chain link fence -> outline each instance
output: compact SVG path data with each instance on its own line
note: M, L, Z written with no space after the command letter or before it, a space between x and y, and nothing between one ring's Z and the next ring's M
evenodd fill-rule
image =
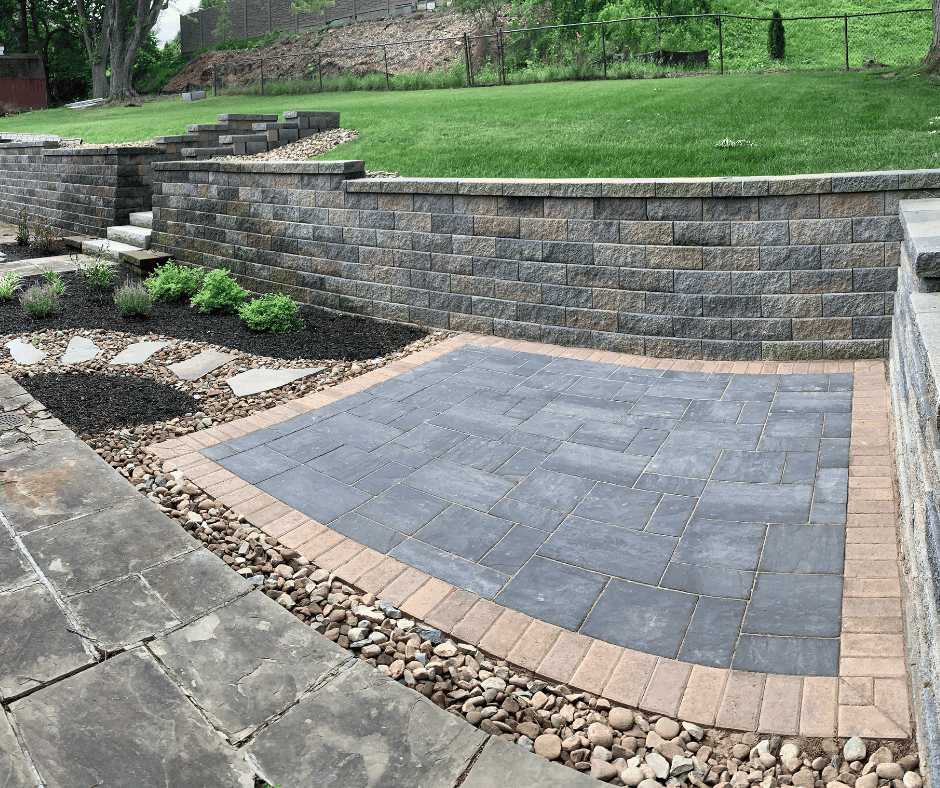
M525 83L580 79L603 79L689 72L738 73L768 70L823 70L903 67L919 60L927 53L932 37L932 9L909 10L835 16L783 18L786 45L784 59L773 60L768 53L768 26L771 19L720 14L635 18L502 30L487 34L396 42L290 55L248 58L241 51L206 68L190 85L220 93L305 93L353 89L398 90ZM435 63L431 71L413 66L418 61Z

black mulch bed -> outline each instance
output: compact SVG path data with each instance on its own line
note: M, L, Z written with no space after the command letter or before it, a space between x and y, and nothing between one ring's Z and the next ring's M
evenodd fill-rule
M48 330L102 329L143 334L152 333L187 340L208 342L251 354L288 360L299 359L363 360L383 356L427 335L423 329L351 315L336 313L310 306L301 306L301 317L307 326L302 330L276 335L251 331L237 315L202 315L184 303L166 304L156 302L146 319L124 319L118 311L111 293L99 294L87 288L76 273L63 274L67 287L58 314L42 319L31 319L16 299L0 304L0 335L18 334ZM121 271L114 281L120 283L125 279L139 283L139 278ZM23 279L24 287L39 281L40 277Z
M18 383L74 432L94 434L121 427L129 427L169 420L199 410L198 401L170 386L145 378L128 375L45 373L19 379Z
M5 255L5 262L10 262L47 257L64 254L68 251L63 247L57 252L51 254L45 253L39 253L35 251L28 245L21 245L14 243L0 244L0 254Z

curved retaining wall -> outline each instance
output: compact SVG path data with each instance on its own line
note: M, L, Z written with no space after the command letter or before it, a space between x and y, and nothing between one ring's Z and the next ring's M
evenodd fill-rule
M363 161L304 163L208 161L155 163L154 246L188 263L229 268L253 291L282 290L296 299L330 308L430 326L566 345L668 357L753 360L880 357L887 354L900 245L899 199L940 195L940 171L682 180L512 180L366 179Z

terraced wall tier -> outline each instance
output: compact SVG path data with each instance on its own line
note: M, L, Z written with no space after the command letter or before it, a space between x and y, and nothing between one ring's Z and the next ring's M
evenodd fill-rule
M165 149L158 147L111 147L64 149L53 143L24 142L0 144L0 219L14 224L24 207L33 222L40 215L62 231L103 237L109 226L127 224L129 212L150 209L153 187L152 162L165 157Z
M887 351L900 251L899 199L940 195L940 171L678 180L512 180L366 179L363 162L209 162L156 164L154 246L188 263L229 268L253 291L283 290L297 300L341 310L430 326L556 344L668 357L752 360L882 357Z

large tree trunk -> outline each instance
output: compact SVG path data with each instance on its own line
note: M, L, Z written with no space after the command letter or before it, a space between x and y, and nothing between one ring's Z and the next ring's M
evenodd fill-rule
M27 54L29 45L29 34L27 18L27 0L18 0L18 17L17 42L18 52Z
M102 60L92 65L93 87L93 98L104 98L108 97L110 91L107 70L108 64L107 60Z
M132 85L132 74L134 63L144 38L154 28L158 16L164 5L164 0L108 0L107 4L111 23L109 28L111 76L109 98L113 101L123 101L138 97Z
M81 31L92 72L93 82L93 98L106 98L109 94L109 86L107 74L110 46L110 41L107 31L109 21L106 7L100 24L90 17L84 0L75 0L78 10L81 23Z
M927 55L924 59L924 63L928 71L936 71L940 70L940 0L932 0L933 35L931 44Z

